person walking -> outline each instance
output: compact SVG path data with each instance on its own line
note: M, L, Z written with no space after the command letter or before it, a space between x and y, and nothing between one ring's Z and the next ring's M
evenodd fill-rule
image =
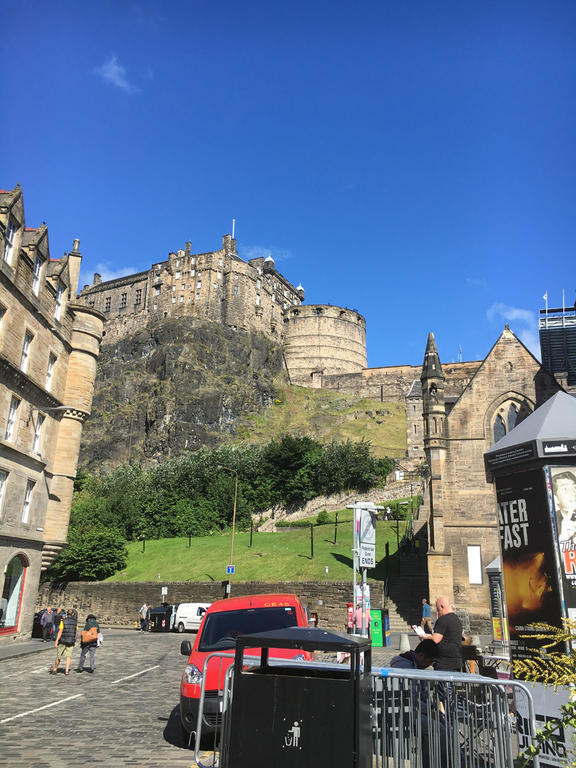
M359 602L353 614L352 622L354 629L354 634L358 635L362 634L362 615L363 611L362 606ZM367 636L370 637L371 614L369 608L364 608L365 618L365 626L364 628Z
M48 606L41 619L42 631L42 642L46 642L51 640L53 632L54 626L54 615L51 606Z
M72 654L72 650L75 645L77 628L77 613L75 609L71 609L64 618L62 618L60 623L55 641L55 645L57 649L57 657L53 667L49 669L50 674L56 674L59 665L62 658L65 658L65 675L69 676Z
M429 634L433 634L433 628L431 620L431 608L426 598L422 598L422 608L421 627L425 632L428 627Z
M95 655L98 642L98 635L100 631L100 627L94 614L89 614L86 619L84 629L81 634L81 653L78 666L75 670L78 674L84 671L84 665L88 652L90 655L90 665L85 671L89 673L94 673L95 665Z
M146 626L147 615L149 614L149 605L145 602L141 607L139 611L140 621L140 630L145 632Z

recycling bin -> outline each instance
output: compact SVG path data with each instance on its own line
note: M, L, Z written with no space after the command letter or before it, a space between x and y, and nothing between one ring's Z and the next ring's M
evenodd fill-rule
M221 750L221 768L287 768L295 765L334 768L372 768L371 722L371 644L368 638L314 628L291 627L284 629L237 637L231 700L225 713ZM312 662L299 663L289 659L279 659L283 649L297 649L308 651L342 652L349 655L350 663L337 667L323 667ZM254 649L259 649L260 663L246 668L243 656L248 648L254 656Z

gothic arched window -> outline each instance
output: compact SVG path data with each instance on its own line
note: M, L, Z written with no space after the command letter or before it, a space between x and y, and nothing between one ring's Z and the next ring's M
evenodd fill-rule
M505 436L506 432L506 426L502 417L501 414L498 414L494 423L493 430L494 442L498 442L501 438Z

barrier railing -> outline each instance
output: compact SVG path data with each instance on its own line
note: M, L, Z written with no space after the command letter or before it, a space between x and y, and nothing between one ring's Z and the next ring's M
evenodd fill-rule
M520 696L527 698L531 735L535 736L536 728L532 695L520 681L501 681L469 674L383 668L378 672L373 669L374 768L395 768L400 766L458 768L512 768L519 751L515 716L516 698ZM534 768L538 768L538 758L533 761Z
M502 681L477 675L388 668L372 668L372 694L373 768L512 768L519 751L515 712L518 696L527 700L529 738L533 740L537 731L532 694L521 681ZM227 738L227 712L233 700L233 666L223 667L230 664L230 655L215 653L206 658L204 665L195 743L195 760L200 768L219 768L221 747ZM219 677L223 682L218 694L218 706L210 705L212 714L206 719L206 693L203 686L209 662L220 664ZM200 750L205 723L209 724L213 737L208 755ZM336 664L314 663L314 667L339 668ZM260 663L259 657L244 658L249 662ZM536 756L532 763L534 768L540 767ZM311 662L292 662L300 667ZM270 666L277 664L270 659Z

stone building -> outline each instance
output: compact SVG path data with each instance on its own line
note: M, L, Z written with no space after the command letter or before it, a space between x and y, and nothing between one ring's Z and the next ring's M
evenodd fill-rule
M361 372L367 365L365 319L354 310L328 305L302 305L305 293L301 285L294 287L276 268L273 258L255 258L246 262L237 256L235 239L226 234L220 250L193 255L189 241L184 249L169 253L168 260L156 263L148 271L105 282L96 273L92 285L84 286L77 299L82 303L103 313L107 317L105 344L111 344L138 331L150 320L187 315L215 322L241 332L259 332L284 345L286 368L292 383L308 386L321 386L322 376Z
M83 423L90 411L97 359L103 331L103 316L95 310L75 303L81 260L78 240L74 240L73 250L57 261L50 258L47 226L43 224L37 228L26 228L22 192L19 186L10 191L0 191L0 588L0 642L29 635L31 628L41 570L49 565L66 544L69 516Z
M429 542L428 565L430 598L448 594L453 599L457 608L466 608L477 621L488 620L489 588L485 567L499 555L499 534L495 490L486 480L482 454L538 406L561 388L552 375L548 373L507 326L457 398L446 396L448 379L441 364L433 334L429 334L421 376L421 389L424 424L424 444L430 475L427 498L423 512L428 524Z

